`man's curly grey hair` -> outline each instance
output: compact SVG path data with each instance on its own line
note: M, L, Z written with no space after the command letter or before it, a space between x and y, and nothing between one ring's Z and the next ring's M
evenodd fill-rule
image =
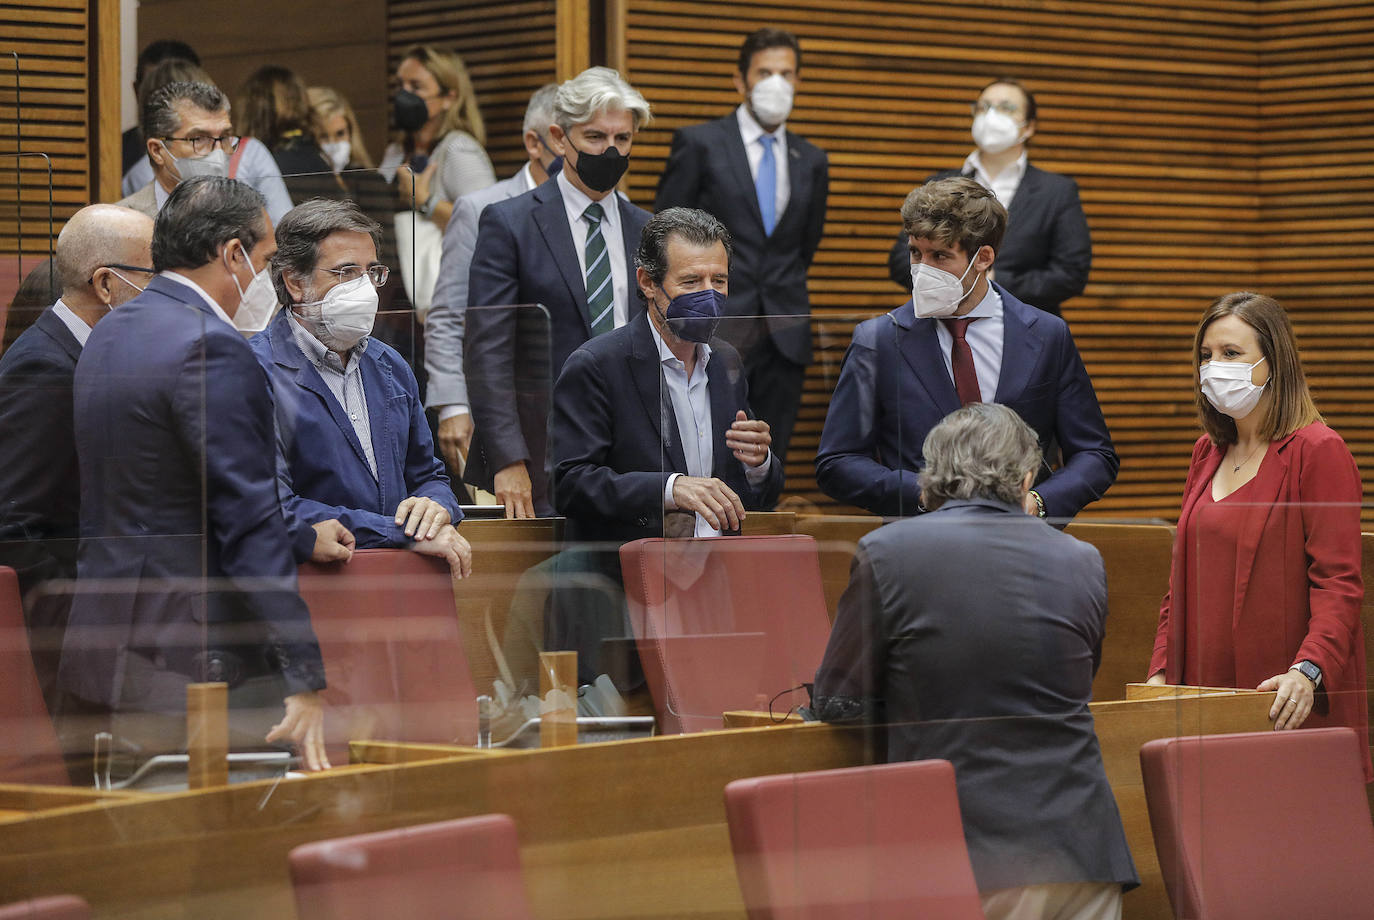
M947 501L980 498L1020 505L1023 496L1022 483L1025 476L1038 470L1042 458L1036 433L1013 409L994 403L972 403L948 415L929 432L923 446L925 465L919 476L923 502L931 510Z

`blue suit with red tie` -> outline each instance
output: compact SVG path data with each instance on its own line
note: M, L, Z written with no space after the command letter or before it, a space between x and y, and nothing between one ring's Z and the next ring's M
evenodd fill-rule
M858 325L829 407L816 460L817 479L822 490L832 498L889 517L915 515L919 510L918 472L923 466L923 443L930 429L961 405L937 336L935 319L916 317L911 300L896 310ZM999 380L994 401L1011 407L1036 431L1047 462L1035 487L1050 517L1070 517L1104 494L1115 478L1120 464L1087 371L1064 321L1025 304L994 283L1002 299L1004 338ZM1046 476L1052 441L1056 439L1063 456L1063 466Z

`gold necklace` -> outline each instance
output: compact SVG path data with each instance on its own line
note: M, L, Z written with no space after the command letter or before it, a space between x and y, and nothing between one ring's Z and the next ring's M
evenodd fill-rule
M1251 452L1241 463L1237 464L1233 467L1233 474L1238 473L1240 469L1250 461L1261 448L1266 446L1263 442L1255 448Z

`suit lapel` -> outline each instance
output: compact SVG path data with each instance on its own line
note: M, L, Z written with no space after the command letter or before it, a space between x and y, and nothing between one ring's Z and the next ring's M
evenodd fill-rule
M734 397L739 387L739 368L727 366L720 351L713 351L711 359L707 366L708 393L711 412L710 421L715 428L713 432L713 475L719 478L724 476L732 463L738 463L726 443L726 431L733 422L737 410L744 407L736 405Z
M669 397L662 379L662 373L658 355L646 313L631 322L631 348L626 360L640 402L647 414L652 430L658 432L661 448L660 456L666 470L686 472L685 454Z
M1021 214L1026 210L1030 210L1035 199L1039 194L1041 189L1040 170L1028 164L1026 170L1019 183L1008 210L1008 227Z
M1030 311L1034 308L1018 309L1018 303L1007 292L999 287L998 291L1003 301L1003 339L1002 358L998 385L994 401L1005 404L1023 393L1038 362L1044 344L1032 329L1038 319Z
M69 358L74 362L78 361L82 349L75 337L62 320L54 314L51 309L46 309L38 316L34 324L58 345Z
M809 184L803 181L804 165L802 155L799 146L800 138L790 132L786 132L788 171L789 199L785 209L776 217L779 226L790 217L806 214L809 209L807 198Z
M748 202L748 206L761 232L763 228L762 216L757 197L757 193L738 123L738 115L732 114L718 122L722 136L722 145L733 176L739 189L739 194Z
M1245 501L1244 523L1239 535L1236 553L1236 568L1233 615L1233 625L1238 621L1244 602L1259 543L1268 517L1281 499L1280 492L1287 480L1289 461L1285 448L1292 435L1271 446L1262 460ZM1216 470L1215 465L1206 479L1206 488L1210 490L1212 476ZM1224 451L1218 450L1217 457L1219 467Z
M535 199L538 203L533 212L533 216L557 267L565 282L584 323L589 338L591 334L591 319L587 301L586 282L581 270L564 202L555 180L539 186L534 192Z
M315 396L328 411L332 419L362 464L367 467L366 455L349 419L345 415L337 399L324 382L317 369L306 357L296 343L289 325L292 321L284 310L269 325L274 362L283 367L294 371L295 385Z
M626 198L616 192L615 199L617 203L626 260L628 301L627 319L632 320L647 310L644 303L635 293L638 288L635 266L635 259L642 230L642 224L638 219L643 212Z
M917 381L925 390L929 401L938 408L942 417L960 408L960 401L953 382L946 371L933 318L915 319L913 312L899 320L895 327L898 348L914 374ZM909 313L910 303L902 308L902 312Z
M394 508L405 496L388 494L388 478L384 473L393 466L390 461L395 447L409 442L409 437L402 438L395 428L395 421L391 413L393 386L392 373L377 361L367 359L365 352L360 358L359 372L362 376L364 395L368 410L368 419L374 458L377 468L377 480L382 508Z

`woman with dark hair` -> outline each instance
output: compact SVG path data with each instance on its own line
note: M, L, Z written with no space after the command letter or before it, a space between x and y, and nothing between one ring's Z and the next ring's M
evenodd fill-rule
M320 146L319 129L304 81L289 69L278 66L264 66L253 73L242 86L234 107L235 127L242 136L258 138L270 150L285 182L294 205L315 197L341 197L342 191Z
M1276 694L1269 714L1276 730L1347 724L1360 734L1367 781L1374 779L1368 755L1365 650L1360 614L1363 596L1360 525L1361 481L1353 458L1342 437L1325 425L1310 395L1289 317L1274 299L1246 291L1224 296L1206 309L1194 341L1194 396L1204 434L1195 445L1179 518L1168 594L1164 597L1150 669L1149 683L1251 688Z

